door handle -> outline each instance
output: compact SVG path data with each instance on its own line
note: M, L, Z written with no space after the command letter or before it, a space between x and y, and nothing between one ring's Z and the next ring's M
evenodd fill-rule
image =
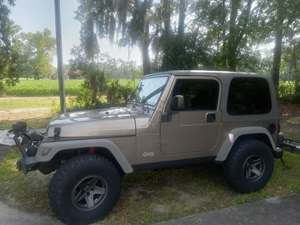
M206 121L207 123L211 123L216 121L216 113L212 112L214 113L206 113Z

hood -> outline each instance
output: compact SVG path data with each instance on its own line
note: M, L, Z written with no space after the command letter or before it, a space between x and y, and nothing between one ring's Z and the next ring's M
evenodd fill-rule
M103 137L126 136L130 136L135 135L135 124L134 113L131 109L126 107L120 108L112 108L92 110L74 112L70 113L66 113L61 115L57 118L53 120L49 123L48 132L48 137L54 137L55 129L59 131L59 137L64 138L74 138L87 137L92 138Z

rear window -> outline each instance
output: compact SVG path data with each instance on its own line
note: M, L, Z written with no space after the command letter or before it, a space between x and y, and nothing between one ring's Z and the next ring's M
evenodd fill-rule
M250 77L246 78L236 78L232 79L230 86L227 106L227 110L229 114L234 115L246 115L265 114L271 112L271 99L269 86L267 81L263 78L253 78Z

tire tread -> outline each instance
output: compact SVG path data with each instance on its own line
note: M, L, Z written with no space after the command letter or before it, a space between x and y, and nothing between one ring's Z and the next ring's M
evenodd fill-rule
M100 156L94 155L82 155L69 160L58 169L52 178L49 186L49 190L48 194L49 198L49 203L50 207L58 218L58 219L67 224L75 224L69 216L71 215L66 215L64 212L65 203L61 197L65 193L62 187L66 181L66 177L67 177L72 173L81 169L85 165L97 164L101 164L103 168L106 168L106 170L111 172L115 179L117 179L117 182L120 183L120 175L116 167L111 161L106 158ZM104 215L108 213L117 200L120 194L120 189L117 192L117 198L111 199L111 203L100 217L96 219L92 218L88 221L80 222L82 221L77 221L78 224L85 224L95 222L99 219L102 219Z
M253 139L246 139L237 143L233 148L228 158L224 164L224 170L225 176L228 182L237 192L244 193L248 193L257 191L265 186L269 179L271 178L274 166L273 157L270 147L264 143L260 141ZM251 183L247 182L240 176L239 171L241 169L239 166L240 161L245 157L246 151L251 152L251 149L260 149L263 153L268 161L264 163L266 163L268 168L265 176L256 183Z

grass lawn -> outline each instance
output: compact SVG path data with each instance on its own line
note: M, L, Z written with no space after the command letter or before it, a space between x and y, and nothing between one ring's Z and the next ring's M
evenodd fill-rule
M45 107L50 108L54 108L58 106L59 104L59 97L33 97L27 98L29 97L0 97L0 111L3 110L8 110L22 108L41 108Z
M280 161L276 161L274 174L272 179L264 189L258 192L250 194L237 194L227 185L222 174L222 169L213 164L204 164L194 167L178 169L168 169L155 171L139 172L126 176L123 181L121 199L106 219L98 224L113 225L120 224L143 225L184 216L209 210L226 207L274 196L285 196L296 192L300 192L300 155L286 153L284 157L287 167L283 167ZM16 161L19 157L18 151L14 150L7 155L5 159L0 165L0 198L10 205L26 211L31 211L48 215L52 215L48 206L47 187L52 175L46 176L42 175L38 172L34 172L30 173L26 176L16 170L15 165ZM282 129L290 136L296 138L300 138L300 117L294 116L282 123ZM40 120L29 120L30 126L37 127L47 123L47 119Z
M300 155L285 154L285 158L288 168L284 168L278 160L276 163L276 168L272 179L264 189L256 193L250 194L238 194L232 191L227 185L219 168L213 165L206 164L195 167L180 169L171 169L148 172L139 172L125 177L123 181L121 199L107 218L101 224L130 224L134 225L147 224L188 215L209 210L231 206L268 197L277 196L282 196L297 192L300 192L300 180L299 176L300 172ZM37 172L33 172L25 176L15 169L15 163L18 156L17 151L12 151L0 166L0 197L9 205L25 210L50 215L52 214L48 206L47 187L51 176L44 176Z

